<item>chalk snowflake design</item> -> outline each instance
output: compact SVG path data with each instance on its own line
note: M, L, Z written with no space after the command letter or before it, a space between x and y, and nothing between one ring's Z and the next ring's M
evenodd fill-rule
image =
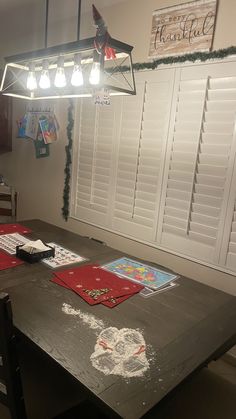
M149 363L146 356L146 346L145 341L142 335L138 330L125 328L120 329L120 330L114 327L110 327L103 330L99 335L93 353L90 358L92 366L106 375L114 374L122 376L126 378L142 376L149 367Z

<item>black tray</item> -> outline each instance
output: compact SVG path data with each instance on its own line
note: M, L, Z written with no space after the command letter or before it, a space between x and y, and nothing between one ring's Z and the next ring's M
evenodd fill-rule
M17 257L30 263L34 263L40 261L40 260L45 258L54 257L55 255L55 248L50 246L49 245L44 243L46 246L50 247L50 250L34 253L29 253L22 249L21 248L23 245L16 246L16 255Z

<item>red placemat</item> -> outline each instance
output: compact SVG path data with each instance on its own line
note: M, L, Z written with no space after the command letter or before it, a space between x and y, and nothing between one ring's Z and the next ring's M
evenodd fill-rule
M116 297L122 297L128 295L132 295L138 292L144 288L142 285L134 283L128 280L121 278L114 274L104 270L96 265L87 265L63 271L58 271L53 274L65 283L69 287L83 298L87 302L91 305L101 303L108 300L109 302L116 301L113 304L117 305Z
M135 294L130 294L125 296L119 297L117 297L100 303L110 308L112 308L118 305L129 298L133 296ZM53 282L67 289L72 289L67 285L60 279L55 276L52 279L51 277L51 282Z
M2 270L10 268L23 264L24 262L21 260L2 251L0 251L0 270Z
M128 299L134 295L135 294L131 294L124 296L115 298L113 299L102 302L102 304L106 306L107 307L112 308L118 305L124 301Z
M54 275L51 279L51 282L53 282L65 288L70 289L72 289L67 285L60 279L55 276Z
M0 235L6 234L17 233L26 234L32 232L32 230L20 224L16 223L12 224L0 224Z

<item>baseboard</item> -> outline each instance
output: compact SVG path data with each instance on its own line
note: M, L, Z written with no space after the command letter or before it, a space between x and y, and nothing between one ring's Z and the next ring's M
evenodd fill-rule
M224 354L222 358L228 363L230 363L232 365L236 367L236 346L233 347L233 348L228 351L228 352Z

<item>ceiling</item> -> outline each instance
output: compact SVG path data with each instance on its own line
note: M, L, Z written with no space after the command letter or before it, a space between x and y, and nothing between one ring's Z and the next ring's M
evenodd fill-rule
M13 9L19 7L19 6L23 7L24 6L31 5L31 7L34 3L38 3L41 2L42 4L46 3L46 0L0 0L0 11L3 12L9 9ZM127 0L82 0L82 13L84 13L88 12L92 7L93 2L98 9L100 8L112 6L112 5L126 1ZM54 3L58 0L49 0L49 5L51 3L50 2L56 4Z
M82 0L82 10L87 11L91 10L92 8L92 4L96 4L94 5L98 8L101 8L111 6L115 4L120 3L125 1L127 0Z

